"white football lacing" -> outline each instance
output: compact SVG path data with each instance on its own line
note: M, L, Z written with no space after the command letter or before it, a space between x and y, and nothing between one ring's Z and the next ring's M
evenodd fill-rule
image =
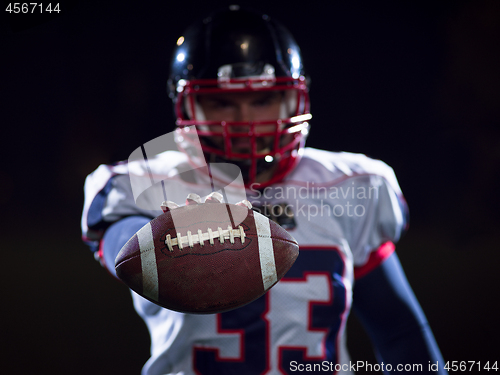
M194 244L197 243L204 247L204 241L208 240L211 245L214 245L214 239L219 238L220 243L224 243L225 239L229 239L231 243L235 243L234 238L241 238L241 243L245 243L245 234L242 226L239 226L238 229L234 229L229 225L228 228L223 230L219 226L217 231L212 231L209 227L206 233L202 233L202 231L198 229L197 234L192 234L191 231L187 231L187 235L183 236L177 231L177 238L171 238L170 233L166 237L165 243L170 251L173 251L173 246L178 246L182 251L184 244L186 244L193 249Z

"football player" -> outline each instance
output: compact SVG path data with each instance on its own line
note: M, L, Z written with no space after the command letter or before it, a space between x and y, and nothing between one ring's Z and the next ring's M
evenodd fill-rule
M135 232L161 212L158 201L157 211L146 209L137 204L128 173L156 175L174 183L180 196L171 200L181 203L188 192L206 196L206 182L215 177L194 173L177 173L181 170L196 170L208 165L229 164L238 166L246 191L246 197L255 208L288 229L300 245L300 256L280 282L261 298L237 310L211 315L190 315L164 309L132 292L134 307L146 323L151 335L151 356L143 368L143 375L170 374L282 374L311 371L328 374L349 374L375 364L351 363L346 348L345 328L349 313L354 312L369 333L380 363L373 369L393 373L403 371L444 374L442 357L427 321L406 279L394 249L407 224L407 207L392 169L388 165L360 154L327 151L304 147L310 121L308 85L299 48L289 31L273 18L233 6L216 12L187 29L178 40L173 54L168 89L175 110L179 151L168 151L149 158L146 171L143 164L133 162L100 167L86 179L86 195L82 223L84 240L90 245L99 260L115 275L114 260L120 249ZM217 178L225 180L223 172Z

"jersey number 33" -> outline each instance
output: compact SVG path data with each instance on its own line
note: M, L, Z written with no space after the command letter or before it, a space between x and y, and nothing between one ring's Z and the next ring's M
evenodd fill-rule
M193 368L195 373L201 375L209 374L256 375L292 374L298 364L307 365L321 364L324 360L337 363L339 338L348 314L345 279L344 274L345 265L343 256L337 248L302 248L298 260L280 282L261 298L239 309L216 315L216 339L196 344L193 349ZM324 371L330 375L333 371Z

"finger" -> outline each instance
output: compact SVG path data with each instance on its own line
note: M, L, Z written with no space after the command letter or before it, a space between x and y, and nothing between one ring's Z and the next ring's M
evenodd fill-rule
M164 213L170 210L175 209L179 207L179 205L172 201L163 201L160 207Z
M240 201L236 203L236 205L245 207L249 209L252 209L252 205L249 201L245 199L245 200Z
M194 193L189 193L186 199L186 205L193 205L202 204L201 199L199 195Z
M205 203L222 203L223 199L223 197L220 193L216 192L211 192L213 193L209 194L205 201Z

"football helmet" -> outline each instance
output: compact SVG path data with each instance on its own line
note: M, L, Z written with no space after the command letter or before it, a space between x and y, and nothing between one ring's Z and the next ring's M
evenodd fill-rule
M305 75L300 49L289 31L280 23L268 16L234 5L214 13L201 22L193 24L178 38L171 62L170 73L167 88L170 97L173 101L180 149L187 153L191 162L195 167L209 163L234 163L240 168L245 185L261 188L280 180L296 166L301 156L309 128L310 112L309 107L308 80ZM214 121L206 117L199 100L202 95L230 93L236 95L250 92L279 92L279 112L275 117L254 121ZM245 138L249 146L243 149L235 147L238 138ZM194 131L199 139L200 147L193 147Z

